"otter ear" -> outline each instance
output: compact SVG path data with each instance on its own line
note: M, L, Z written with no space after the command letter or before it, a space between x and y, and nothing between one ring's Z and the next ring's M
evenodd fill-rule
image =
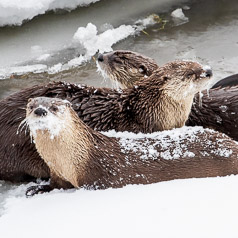
M34 99L30 98L28 99L28 103L29 103Z
M148 71L146 66L144 65L140 65L139 70L139 72L145 75L147 75Z

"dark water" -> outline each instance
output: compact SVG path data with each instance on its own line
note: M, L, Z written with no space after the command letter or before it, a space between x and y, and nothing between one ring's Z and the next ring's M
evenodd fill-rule
M146 29L146 34L141 32L139 35L129 37L113 46L113 49L125 49L140 52L153 58L161 65L169 61L176 59L192 59L212 66L216 80L220 79L231 74L237 73L238 55L238 4L237 0L221 0L167 1L164 0L162 4L155 0L140 1L134 0L119 0L115 1L103 0L86 8L80 8L71 12L67 12L63 11L56 14L51 12L45 15L37 17L19 27L8 27L0 28L0 49L1 55L0 60L1 68L5 68L16 65L25 65L33 63L37 53L31 50L32 46L41 46L45 52L53 53L51 58L44 63L50 66L59 63L63 63L75 57L79 54L79 49L71 44L73 35L79 26L86 26L87 22L91 22L99 27L105 23L109 23L115 27L125 24L133 24L136 20L141 19L153 13L160 15L167 22L164 29L160 29L161 25L156 24ZM64 80L69 82L84 83L89 85L100 86L111 85L107 82L103 82L102 78L96 72L96 67L94 59L76 68L66 71L51 75L46 73L36 74L30 73L11 77L0 81L0 99L18 90L32 85L55 80ZM186 24L177 25L170 16L171 12L178 7L183 7L188 6L183 13L190 19ZM4 182L0 183L0 208L4 204L4 200L11 195L16 187Z

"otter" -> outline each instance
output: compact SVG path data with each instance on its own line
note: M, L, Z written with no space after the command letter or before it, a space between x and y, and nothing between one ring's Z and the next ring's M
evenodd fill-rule
M198 94L195 95L194 100L188 120L186 122L186 126L202 126L216 130L226 134L232 138L238 141L238 116L237 118L238 110L238 75L233 75L222 80L213 86L213 88L208 91L202 91L202 97ZM103 55L99 55L98 62L99 66L111 80L116 81L124 88L129 88L133 85L136 85L146 77L152 75L156 67L160 68L152 59L148 60L148 56L143 58L143 55L137 53L125 51L115 51ZM132 72L137 72L135 78L132 73ZM141 66L143 66L144 70L140 70ZM140 71L140 77L138 74Z
M135 84L137 82L143 78L149 77L158 67L157 62L153 59L132 51L126 51L118 50L105 54L99 54L97 62L98 70L105 77L109 76L112 82L118 83L120 86L120 88L124 88L133 87Z
M217 88L222 88L227 87L238 86L238 74L233 74L235 75L232 75L220 80L215 84L212 87L212 89Z
M210 71L203 68L199 63L178 61L169 63L160 68L147 80L130 89L120 90L121 91L105 88L97 88L58 82L54 82L44 85L39 85L25 89L12 95L0 101L0 180L8 180L14 182L29 181L35 178L47 178L50 176L48 166L40 158L34 146L30 141L28 133L23 131L19 132L16 136L17 129L20 123L25 116L25 107L29 98L43 96L66 99L72 103L74 109L78 115L87 125L96 130L104 131L112 129L119 131L141 132L148 133L160 130L170 129L183 126L188 117L193 99L194 94L202 88L209 82L211 75ZM176 90L173 85L177 86Z
M155 70L159 68L159 66L154 59L151 58L133 51L120 50L116 50L108 53L103 54L99 54L97 62L98 70L102 75L104 77L109 78L112 82L116 82L116 85L119 85L123 89L131 87L135 85L141 80L150 76ZM212 85L211 89L222 87L229 87L238 85L238 74L234 74L223 79Z
M147 184L176 179L224 176L238 173L238 150L237 143L225 135L215 131L198 127L191 128L186 127L169 131L159 132L145 136L147 138L121 138L109 137L94 130L81 121L69 102L65 100L43 97L40 97L29 100L26 110L26 117L22 122L20 128L28 127L32 138L38 152L50 169L51 177L50 184L30 187L27 191L25 195L30 196L40 193L48 192L56 188L61 188L65 189L72 188L101 189L122 187L128 184Z

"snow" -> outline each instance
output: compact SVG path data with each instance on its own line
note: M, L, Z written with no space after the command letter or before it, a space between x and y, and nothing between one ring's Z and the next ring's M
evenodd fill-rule
M86 61L84 60L86 60L84 56L80 55L80 56L73 59L68 62L68 64L70 67L75 66L73 67L80 65L84 62Z
M36 64L34 65L16 66L12 67L0 68L0 79L3 79L9 77L13 74L20 75L31 72L36 73L44 72L47 71L47 65L41 64Z
M143 19L138 20L132 25L122 25L116 28L112 28L114 26L106 27L104 32L98 34L98 29L94 24L90 23L87 24L86 27L79 27L72 37L72 45L81 45L85 49L86 53L77 57L72 59L65 63L59 63L49 67L45 64L37 64L22 66L13 66L4 68L0 68L0 79L5 79L10 77L14 74L20 75L31 72L36 73L41 73L46 72L50 74L53 74L76 67L80 65L85 62L89 61L97 52L103 53L108 52L113 50L112 46L122 40L130 36L133 36L139 33L148 26L155 23L153 16L155 15L151 15ZM47 60L51 55L52 59L54 56L42 49L42 47L38 45L31 46L31 51L36 57L36 61L43 61Z
M179 8L175 10L171 13L171 15L176 25L180 25L188 22L189 21L188 17L185 16L182 9L180 8Z
M212 156L217 155L229 158L228 157L232 154L232 150L228 149L224 146L223 139L216 139L206 138L206 141L203 141L201 134L205 134L207 132L214 134L216 136L215 131L210 129L205 129L202 127L188 127L184 126L184 127L166 131L156 132L150 134L146 134L140 133L136 134L129 132L116 132L114 130L102 133L105 135L111 137L116 137L120 139L119 141L121 148L122 152L127 153L131 151L136 152L140 158L144 160L151 159L155 160L159 157L162 157L164 159L170 160L188 157L192 158L196 156L191 150L191 144L196 143L200 143L207 153L200 151L201 156ZM185 140L189 141L191 143L184 143ZM157 151L158 146L161 150ZM154 140L147 140L147 138L152 139ZM143 138L143 140L139 139Z
M74 36L74 40L82 44L87 51L87 56L92 56L99 50L100 54L106 51L110 51L112 50L111 46L117 42L127 37L132 34L134 34L135 30L133 26L129 25L122 25L119 27L115 29L110 29L98 35L97 34L97 27L91 23L88 23L86 27L79 27L77 31Z
M79 6L85 6L96 2L100 0L66 0L68 1L62 0L23 0L25 1L17 0L1 0L0 3L0 26L11 25L21 25L24 20L30 20L36 16L42 14L46 13L47 11L60 9L71 10L75 9Z
M186 18L181 8L179 8L175 10L171 13L171 15L174 19L175 18L183 20L188 20L187 16Z
M36 60L39 61L44 61L48 59L51 55L47 53L45 54L43 54L39 56Z
M55 138L54 137L58 136L62 129L65 128L65 121L60 118L58 114L63 114L66 108L66 106L62 105L58 106L59 112L58 110L57 116L52 113L45 107L39 104L38 108L42 108L43 109L47 112L47 116L41 117L36 117L30 114L20 123L17 133L25 128L27 131L27 127L29 127L30 131L30 136L36 138L37 134L38 131L42 131L43 134L45 129L49 132L51 140ZM67 102L69 101L65 100L63 100Z
M171 238L175 237L182 238L212 238L210 237L222 238L226 237L233 238L237 237L238 189L238 176L230 176L221 178L212 178L177 180L149 185L129 185L120 189L112 189L93 191L82 190L54 191L49 194L38 195L31 198L24 198L24 191L29 185L22 185L12 190L4 203L3 214L0 218L0 223L1 237L7 238L20 237L28 238L33 237L91 237L101 237L105 238L110 237L138 237L148 237L152 238L156 237Z
M84 47L86 51L86 55L74 59L69 62L70 66L72 66L75 59L75 65L79 65L78 64L88 60L94 55L98 52L101 53L113 51L112 47L114 44L128 37L136 34L150 25L155 23L152 15L146 18L136 21L134 25L122 25L116 28L111 27L100 34L98 34L98 30L96 26L92 23L88 23L86 27L79 27L75 33L73 37L73 41L80 44Z
M113 28L113 26L108 24L104 24L100 29L105 29L105 31L99 34L96 25L89 23L84 27L79 27L75 33L73 37L73 44L80 44L85 49L86 53L70 60L66 64L62 66L62 69L66 69L78 66L85 62L90 60L96 53L103 53L113 51L112 46L122 40L127 38L127 37L136 35L148 26L156 23L154 20L154 15L151 15L145 18L137 20L134 25L121 25L117 28Z
M47 72L50 74L54 74L60 72L62 68L63 64L62 66L62 63L59 63L55 65L49 68L48 68Z
M228 108L226 105L222 105L218 108L220 108L222 112L226 112Z
M0 197L0 223L1 237L7 238L20 237L26 238L35 237L76 237L81 236L86 238L101 237L105 238L110 237L143 237L184 238L237 237L238 189L238 176L232 175L231 176L211 178L175 180L147 185L128 185L119 189L94 190L74 189L65 191L61 190L55 190L47 194L41 194L27 199L24 194L27 188L36 184L32 183L19 185L8 185L8 191L4 192L6 184L0 181L0 192L4 197ZM199 127L185 127L172 130L150 134L123 132L116 133L115 131L103 132L108 136L120 138L121 143L125 143L130 149L136 146L136 140L143 138L146 144L146 138L155 139L166 149L185 138L191 142L198 143L196 134L208 131L211 133L215 131ZM158 152L152 147L146 148L152 155ZM215 153L226 154L221 146ZM212 144L208 137L207 143L212 149ZM216 143L222 142L224 138L216 139ZM193 154L187 151L187 155L193 159ZM137 149L144 150L143 146ZM47 124L52 121L47 119Z

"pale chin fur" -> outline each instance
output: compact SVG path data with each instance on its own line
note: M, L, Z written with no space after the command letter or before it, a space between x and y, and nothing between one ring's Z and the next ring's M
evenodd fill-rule
M48 111L47 112L47 116L41 117L37 117L30 115L25 118L20 124L18 128L17 133L18 134L26 127L25 131L26 130L29 129L30 131L31 141L33 141L32 139L37 137L37 134L40 133L44 134L47 131L51 137L49 138L53 140L56 137L60 135L61 130L65 128L65 122L66 121L62 120Z
M214 79L214 77L211 81L211 79L209 80L205 83L203 88L201 88L203 89L199 91L199 104L200 108L202 105L202 101L203 95L202 91L205 90L207 90L207 94L209 98L209 89L213 86L214 82L213 83Z
M99 63L100 62L96 61L97 71L101 76L102 74L102 76L105 82L107 80L105 79L110 79L108 76L108 75L104 69L103 70Z
M116 80L111 80L111 79L108 75L108 74L105 69L102 68L98 62L97 60L96 63L97 67L97 71L101 76L102 74L102 76L104 80L105 83L107 79L108 80L111 82L113 88L117 89L118 90L122 88L123 88L121 84Z

